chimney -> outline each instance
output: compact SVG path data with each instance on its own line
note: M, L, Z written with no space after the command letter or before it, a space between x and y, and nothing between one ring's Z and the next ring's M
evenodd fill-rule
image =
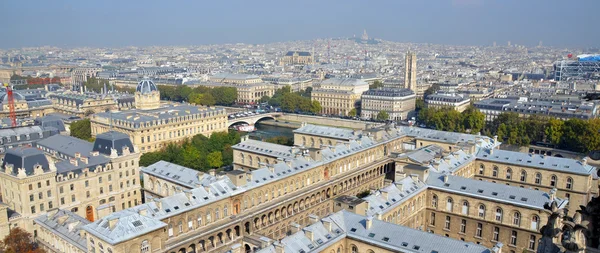
M290 230L292 234L297 232L300 231L300 225L296 223L290 223Z
M498 137L496 134L494 137L494 143L495 145L498 141Z
M332 230L332 225L331 221L327 220L323 220L322 222L324 227L326 228L328 232L331 232Z
M366 230L370 230L372 228L373 218L374 217L370 216L366 218L366 222L365 226Z
M145 209L140 209L138 212L138 214L143 216L147 216L147 209L143 208Z
M114 228L118 222L120 220L117 218L107 221L109 222L109 226L111 230L114 229Z
M197 176L198 181L202 181L203 175L205 173L199 172L198 171Z
M70 158L69 161L70 159L70 163L76 166L78 166L78 160L75 158Z
M158 209L161 210L162 208L162 203L159 199L155 199L155 203Z
M94 151L90 152L90 155L93 156L99 156L99 151Z
M286 165L290 167L291 169L292 167L292 160L290 159L285 159L285 161Z
M215 169L211 169L210 171L209 169L209 175L215 177L216 175L216 170Z
M448 176L449 175L445 174L444 173L443 178L444 183L447 183L448 181Z
M419 178L418 174L411 174L410 176L413 181L417 182L419 179Z
M81 153L79 152L75 152L75 158L80 158L81 157Z
M321 151L320 149L309 149L309 154L311 159L315 161L320 161L322 160L322 156Z
M191 190L184 190L184 192L187 198L188 198L191 202L193 198Z
M384 191L382 191L380 192L382 197L386 200L388 200L388 192Z
M587 157L583 157L585 158L582 158L581 163L584 167L585 166L587 165Z
M275 248L275 253L285 253L285 245L281 242L274 242L274 244L273 244Z
M211 191L210 190L210 186L209 185L205 185L203 186L205 190L209 195Z
M80 159L84 164L88 164L88 158L86 157L81 157Z
M553 202L556 198L556 196L557 188L553 188L550 192L550 202Z
M310 214L308 218L309 218L309 223L312 224L317 223L319 221L319 217L313 214Z

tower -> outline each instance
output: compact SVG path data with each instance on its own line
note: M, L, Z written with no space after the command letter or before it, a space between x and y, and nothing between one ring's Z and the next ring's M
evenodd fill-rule
M143 80L139 82L139 83L136 89L135 96L134 95L135 100L136 108L143 110L151 109L155 109L160 107L160 93L157 87L152 80Z
M409 89L417 93L416 76L417 60L415 52L407 51L406 55L405 70L405 83L404 88Z

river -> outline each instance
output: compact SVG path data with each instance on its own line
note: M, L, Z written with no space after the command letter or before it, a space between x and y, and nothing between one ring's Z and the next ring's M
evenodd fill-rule
M262 124L259 122L255 124L256 130L256 131L247 134L249 135L250 139L260 140L264 140L268 138L280 136L288 137L289 138L293 138L293 132L294 128L291 128L276 126Z

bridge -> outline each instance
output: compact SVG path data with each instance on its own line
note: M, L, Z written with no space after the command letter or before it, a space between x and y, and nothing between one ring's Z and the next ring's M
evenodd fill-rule
M271 113L265 113L252 115L248 116L233 118L228 119L228 127L232 126L236 124L240 124L245 123L249 125L253 125L259 121L261 120L268 119L274 119L281 116L283 114L279 112L273 112Z

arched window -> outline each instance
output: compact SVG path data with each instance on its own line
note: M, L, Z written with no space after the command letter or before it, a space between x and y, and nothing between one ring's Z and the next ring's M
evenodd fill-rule
M568 189L572 189L573 179L570 177L568 177L566 181L566 188Z
M240 155L242 165L243 163L244 165L245 160L245 156L242 152Z
M215 211L215 220L219 220L220 219L220 215L219 208L216 208Z
M521 182L525 182L526 180L527 175L525 170L522 170L520 176L520 180Z
M352 245L351 248L351 252L354 253L358 253L358 248L354 245Z
M495 166L493 168L492 176L494 177L498 177L498 168L499 167Z
M452 198L448 198L446 204L446 211L451 212L452 212L453 202Z
M182 221L179 221L178 226L179 233L182 233L183 231L183 225Z
M480 164L479 169L479 175L484 175L485 171L485 166L482 164Z
M539 218L540 220L539 216L535 215L534 215L531 220L531 229L534 230L538 231L539 229Z
M519 212L515 212L513 215L513 225L520 226L520 217L521 217Z
M534 250L535 248L536 240L536 236L534 235L530 235L530 238L528 247L530 250Z
M557 178L555 175L552 175L550 181L550 186L554 186L552 187L556 186L556 182Z
M512 169L508 168L506 172L506 179L511 180L512 178Z
M171 237L173 236L173 228L172 224L169 224L168 229L168 236Z
M148 240L143 240L145 241L142 241L140 248L140 252L143 253L147 253L151 252L151 248L150 244Z
M463 201L462 208L462 214L467 215L468 215L469 209L469 205L468 201L464 200L466 201Z
M481 204L480 203L478 210L478 216L482 218L485 218L485 213L486 209L485 205Z
M497 208L496 210L495 217L496 221L502 222L503 214L502 210L501 208Z
M223 208L223 216L226 217L228 216L228 208L226 204Z
M192 217L189 217L188 220L188 229L193 229L193 221Z
M541 184L541 175L540 173L536 173L535 178L535 184Z
M438 203L438 199L437 195L433 195L432 198L432 207L437 209Z

